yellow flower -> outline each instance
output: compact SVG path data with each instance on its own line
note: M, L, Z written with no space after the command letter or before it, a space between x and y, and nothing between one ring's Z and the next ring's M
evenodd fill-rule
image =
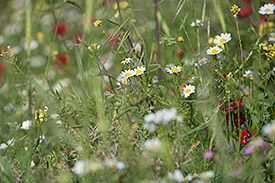
M184 40L182 36L178 36L180 37L177 37L177 39L179 42L183 42Z
M101 20L97 20L92 24L96 27L101 26L102 21Z
M233 14L235 15L239 14L237 13L242 9L240 8L236 5L232 5L234 6L231 6L231 12L235 13Z

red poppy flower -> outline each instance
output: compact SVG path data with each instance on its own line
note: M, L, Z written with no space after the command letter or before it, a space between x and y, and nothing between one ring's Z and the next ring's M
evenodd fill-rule
M229 125L229 119L231 119L231 123L232 129L240 127L245 121L245 117L243 113L241 111L237 112L236 112L231 111L227 113L226 116L226 124Z
M264 24L262 23L267 22L267 18L263 16L261 16L260 19L260 24Z
M242 131L241 134L241 138L240 143L246 145L250 143L250 141L251 137L256 135L256 130L252 130L252 136L251 133L247 130L246 129ZM236 140L239 141L239 139Z
M83 34L81 33L76 33L74 36L74 42L78 44L80 44L80 43L83 38Z
M67 63L67 58L65 53L59 53L57 57L58 60L61 65L66 65Z
M241 105L243 99L239 98L238 98L234 101L233 105L231 104L229 108L228 103L228 101L227 101L224 103L223 104L220 100L219 103L221 107L220 108L220 109L225 111L236 109L239 107L239 108L242 107L242 103ZM232 103L232 100L230 100L230 103Z
M238 16L241 18L245 18L251 15L253 10L252 9L251 5L249 5L243 8L239 11Z
M68 29L68 24L63 22L59 23L57 30L57 34L60 34L61 35L66 33ZM55 32L56 28L56 25L54 25L52 31L53 32Z

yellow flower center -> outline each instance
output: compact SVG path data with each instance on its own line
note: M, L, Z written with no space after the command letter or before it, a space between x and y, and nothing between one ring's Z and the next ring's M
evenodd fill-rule
M179 36L181 37L178 37L178 41L181 42L183 41L183 37Z
M121 81L121 83L125 85L126 83L127 85L127 81L125 80Z
M197 26L200 24L197 22L194 24Z
M207 174L204 174L202 177L203 179L207 179L211 177Z
M226 42L226 39L222 38L220 41L220 43L222 43Z
M130 61L127 59L123 62L128 63Z
M189 93L191 92L191 89L188 89L184 92Z
M271 129L270 133L273 134L275 133L275 128L271 128Z
M29 126L28 125L24 128L29 129Z
M214 49L210 52L213 54L215 54L219 52L215 49Z
M92 166L90 170L93 172L96 172L98 169L98 167L94 166L93 167Z
M265 12L269 12L270 10L271 9L266 9Z
M142 73L142 71L141 70L137 70L136 73L137 75Z
M201 61L200 60L199 65L202 65L204 63Z
M273 36L273 39L275 39L275 36Z
M129 73L125 73L125 77L128 77L132 75Z
M150 149L155 150L157 148L156 145L152 145L151 144Z
M111 164L110 166L112 169L116 168L116 165L115 164Z
M172 72L177 72L178 70L178 68L177 67L173 67L172 70Z

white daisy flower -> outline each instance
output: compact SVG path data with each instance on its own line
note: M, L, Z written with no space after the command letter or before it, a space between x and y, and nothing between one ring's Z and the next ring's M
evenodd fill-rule
M198 77L194 75L192 75L188 77L188 83L194 83L195 79L199 78Z
M268 38L269 41L275 41L275 33L271 33L269 37Z
M3 143L1 144L0 145L0 149L4 149L8 147L8 145L4 143Z
M126 64L130 63L132 59L129 57L127 58L125 58L122 62L121 60L121 64L125 65Z
M200 174L200 178L204 179L208 179L214 177L214 171L206 171L208 172L204 172Z
M123 162L112 159L108 160L105 160L105 165L113 169L116 169L121 170L125 168L125 163L123 163Z
M145 141L144 146L145 149L150 151L157 152L161 146L161 141L159 139L155 138L156 139L149 139Z
M35 165L34 161L31 161L30 167L33 168Z
M28 130L29 130L32 124L32 121L28 120L27 120L23 122L21 128L21 129Z
M264 6L260 7L259 11L258 12L263 15L268 15L273 14L275 9L275 5L271 3L267 3L269 4L264 4Z
M206 64L208 59L204 57L200 59L199 59L198 63L195 63L196 68L197 67L200 67Z
M220 47L216 46L212 47L210 47L210 48L206 50L208 51L206 51L208 55L214 55L219 54L222 50Z
M186 98L187 98L193 93L195 93L195 86L191 85L187 85L187 86L183 88L182 95L183 96Z
M196 22L192 22L190 25L192 26L190 27L196 27L194 26L198 27L203 26L203 24L201 20L196 19Z
M231 34L229 33L222 33L221 35L217 35L215 39L214 38L214 43L219 46L228 42L231 40Z
M130 77L135 75L135 72L132 70L124 70L126 71L121 71L120 76L125 78L126 79Z
M174 180L178 182L184 182L184 180L185 180L183 175L182 174L180 170L177 169L173 172L175 173L168 172L168 178L172 180Z
M126 78L121 76L120 74L117 78L117 84L116 82L117 86L119 86L127 84L127 79Z
M194 65L195 61L195 59L193 58L191 59L185 58L181 60L185 65L190 66Z
M182 67L181 66L177 66L171 65L171 66L165 69L168 73L173 74L174 73L178 73L182 71Z
M143 66L139 66L141 67L136 67L138 68L134 69L134 73L137 77L138 76L144 73L146 69L147 68Z
M262 133L272 138L275 138L275 121L274 119L271 123L264 125L262 129Z
M245 71L244 77L250 79L250 80L254 80L253 73L254 75L254 72L250 70L246 70L248 71Z
M74 168L73 169L74 173L80 176L87 174L90 170L91 164L88 160L78 160L75 164Z
M90 166L90 171L94 173L95 172L102 168L102 164L96 163L91 163Z
M148 122L144 123L143 127L151 133L155 131L156 129L156 128L155 124L151 123L146 123Z
M145 116L144 119L146 123L148 123L152 122L156 124L160 124L160 123L164 124L164 125L169 123L170 121L175 120L179 121L180 123L182 120L182 118L181 117L177 115L177 111L176 108L173 108L169 109L164 109L160 110L155 113L151 113Z

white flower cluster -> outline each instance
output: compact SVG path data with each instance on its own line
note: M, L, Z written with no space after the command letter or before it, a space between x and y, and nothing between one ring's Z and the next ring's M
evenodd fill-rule
M156 128L155 124L164 124L164 125L169 123L169 122L173 120L182 121L182 119L181 117L177 115L177 110L174 108L170 108L172 109L163 109L156 112L155 113L151 113L145 116L144 119L145 122L143 126L146 129L150 132L154 132Z
M99 163L91 162L88 160L78 160L75 164L74 168L73 169L74 173L80 176L82 176L90 172L93 173L101 169L105 166L109 168L116 169L120 171L124 169L126 167L124 162L118 161L114 159L108 159L110 160L105 160L105 162L103 163Z

